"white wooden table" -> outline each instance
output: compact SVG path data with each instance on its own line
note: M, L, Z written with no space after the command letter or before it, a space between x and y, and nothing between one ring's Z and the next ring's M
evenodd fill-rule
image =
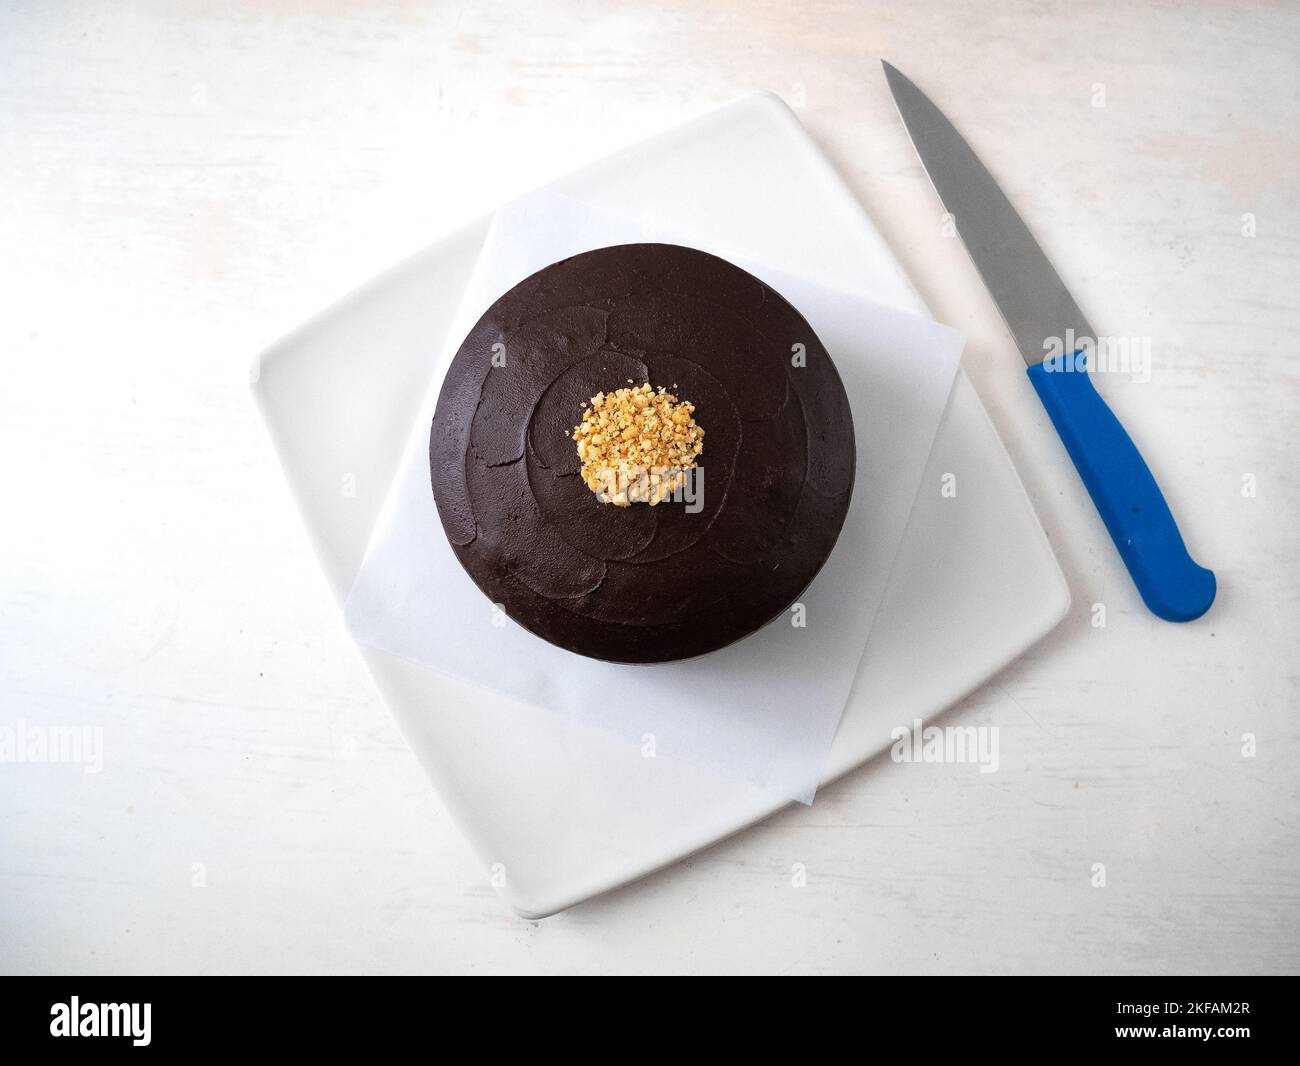
M0 969L18 971L1294 971L1300 964L1297 486L1292 449L1300 400L1294 333L1300 261L1298 10L1242 10L1211 2L1146 9L1012 2L984 14L965 4L711 4L667 4L319 5L6 5L0 26L0 740L87 729L83 762L0 762ZM1001 769L875 762L795 809L641 883L538 924L508 915L397 734L339 623L248 397L244 375L253 354L303 318L441 232L546 178L758 87L787 99L853 185L939 318L968 334L965 363L1012 453L1066 569L1076 604L1047 642L964 702L951 719L1000 727ZM916 79L970 136L1101 331L1151 338L1150 382L1111 377L1101 386L1156 468L1195 556L1220 574L1220 601L1203 621L1177 628L1146 614L1023 374L1019 358L920 170L878 71L882 54Z

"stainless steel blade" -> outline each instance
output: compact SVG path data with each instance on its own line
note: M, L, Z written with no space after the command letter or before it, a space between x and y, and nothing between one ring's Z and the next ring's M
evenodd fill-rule
M1097 337L1080 309L1014 208L973 151L938 108L915 85L888 62L882 62L895 102L915 149L947 211L954 216L956 228L1028 365L1040 363L1046 353L1044 341L1057 337L1063 345L1070 330L1075 338Z

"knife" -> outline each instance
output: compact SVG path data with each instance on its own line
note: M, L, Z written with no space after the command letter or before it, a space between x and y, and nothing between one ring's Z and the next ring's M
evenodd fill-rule
M1086 366L1090 347L1094 349L1099 339L1022 220L961 135L927 97L895 67L882 61L894 100L917 153L1028 366L1027 374L1102 518L1147 607L1162 620L1189 622L1206 613L1216 596L1216 575L1191 559L1160 488L1130 437L1093 385Z

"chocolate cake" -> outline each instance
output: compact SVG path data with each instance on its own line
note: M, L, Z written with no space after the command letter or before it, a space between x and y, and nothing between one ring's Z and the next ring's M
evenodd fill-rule
M748 635L785 611L819 571L836 541L849 505L856 459L849 402L830 357L798 310L760 280L718 257L675 245L633 243L587 252L550 265L502 295L475 325L453 359L441 389L429 441L433 493L444 530L463 567L490 600L539 637L581 655L620 662L649 663L699 656Z

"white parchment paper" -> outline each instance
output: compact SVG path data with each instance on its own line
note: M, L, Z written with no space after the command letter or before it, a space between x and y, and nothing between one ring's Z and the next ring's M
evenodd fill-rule
M541 190L498 211L438 363L430 388L345 606L346 623L356 641L525 701L542 713L577 715L651 752L691 760L769 790L780 798L811 802L883 593L958 366L963 341L948 327L885 307L809 278L788 276L761 258L761 236L748 248L718 247L675 231L671 220L617 215L554 192ZM682 244L720 255L763 279L799 309L833 357L852 405L857 448L856 480L849 513L833 554L802 598L802 627L792 611L731 647L682 663L641 666L598 662L556 648L500 615L464 572L443 534L430 488L427 438L446 366L471 327L498 296L538 269L584 250L643 240Z

